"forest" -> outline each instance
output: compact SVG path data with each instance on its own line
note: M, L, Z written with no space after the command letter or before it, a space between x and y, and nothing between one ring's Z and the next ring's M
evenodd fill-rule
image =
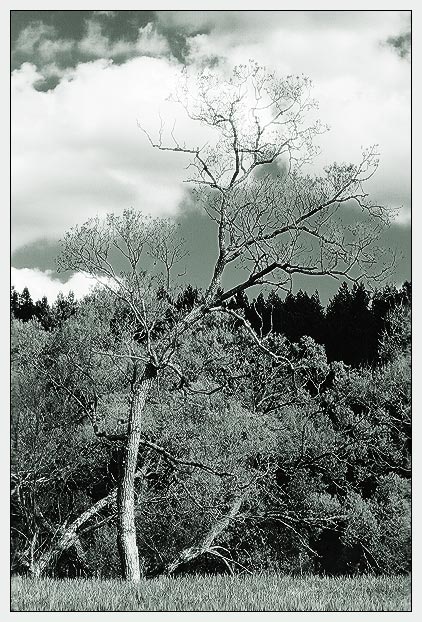
M57 264L59 272L86 273L99 283L82 301L60 295L50 306L46 298L33 302L29 289L11 292L12 326L12 573L36 576L118 578L137 583L144 577L182 573L251 573L270 570L284 575L407 574L410 569L410 470L411 466L410 395L410 283L393 286L394 256L378 242L392 218L390 211L371 197L366 186L379 167L377 147L366 148L357 163L334 163L311 175L305 168L318 153L314 140L326 130L315 117L310 81L302 76L278 77L252 62L236 67L227 80L209 70L192 77L183 72L173 99L186 112L189 122L210 132L206 146L187 145L163 120L156 136L139 123L143 146L187 164L190 197L214 228L216 255L206 287L195 288L182 267L188 248L174 219L153 218L134 208L90 219L69 229L62 239ZM317 291L319 279L336 279L340 288L324 308ZM315 294L294 290L297 274L315 281Z
M165 378L156 388L144 416L136 497L143 500L136 512L137 535L146 576L179 570L213 572L265 569L294 573L309 571L331 573L406 573L410 567L410 283L369 292L364 286L343 284L324 310L317 292L311 296L301 291L281 298L275 290L249 301L246 293L231 300L230 308L248 318L256 333L294 363L295 375L255 352L253 339L242 331L237 318L208 317L205 327L191 335L184 346L184 363L195 389L184 391L184 387ZM85 417L85 391L93 379L101 388L98 408L102 427L115 428L128 397L115 366L94 352L124 343L124 311L101 290L77 303L72 295L60 297L50 306L45 298L34 303L27 288L20 293L12 289L12 570L16 573L37 572L37 565L54 576L120 576L120 564L115 535L116 509L114 495L123 443L95 435ZM168 323L202 297L200 290L189 286L169 303ZM80 519L63 543L59 535Z

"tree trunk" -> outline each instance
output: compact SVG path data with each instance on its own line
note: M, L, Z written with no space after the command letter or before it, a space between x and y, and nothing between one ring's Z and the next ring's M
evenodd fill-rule
M123 578L133 582L138 582L140 578L139 554L136 539L136 535L134 503L134 486L141 432L141 420L147 396L156 373L156 369L152 364L148 364L145 368L141 381L134 391L131 404L127 442L126 444L121 477L118 488L117 502L118 508L118 546L121 562Z
M84 512L74 521L67 527L63 526L59 529L58 538L36 561L31 559L29 570L30 574L35 577L42 577L48 570L58 559L62 553L71 547L78 544L78 539L77 532L80 527L101 510L116 501L117 495L117 490L115 489Z
M171 574L182 564L184 564L206 553L214 553L213 548L213 544L215 540L223 531L227 529L230 523L233 519L237 515L244 500L245 494L235 497L229 510L226 514L219 518L198 544L184 549L177 557L177 558L167 565L165 569L165 574ZM217 554L218 558L224 556Z

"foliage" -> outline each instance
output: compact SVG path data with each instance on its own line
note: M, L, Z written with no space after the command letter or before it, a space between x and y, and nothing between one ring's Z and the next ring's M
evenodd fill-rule
M325 345L329 360L340 360L355 367L392 360L397 349L410 348L410 323L411 285L406 281L400 289L390 285L372 292L364 288L363 284L355 285L350 289L344 282L326 308L322 307L317 291L311 296L301 290L295 295L290 292L282 299L276 290L271 290L266 299L263 292L250 302L245 292L238 293L229 303L230 308L240 310L258 335L263 336L269 334L283 335L291 342L298 342L302 336L312 337L316 342ZM46 297L34 304L26 287L20 295L12 286L11 295L12 316L25 322L32 318L37 318L44 329L51 330L76 312L77 306L71 293L65 299L61 294L50 309ZM202 294L198 289L189 285L178 293L170 308L166 312L166 321L157 323L156 330L163 330L165 325L173 324L180 315L193 309L196 304L200 303ZM389 334L404 329L406 334L396 336L396 342L388 338L390 352L386 351L384 342ZM117 325L127 313L120 307L115 313ZM24 311L29 299L30 313Z
M154 388L143 418L143 435L180 460L210 464L217 471L233 473L235 477L223 477L175 463L143 445L137 462L145 477L136 487L138 540L146 574L155 574L183 548L197 542L228 509L233 494L250 484L239 514L217 543L228 551L233 568L278 568L284 572L407 572L409 561L410 391L408 310L401 306L388 313L382 344L382 366L354 370L343 363L328 363L323 346L304 336L295 345L276 333L267 334L261 343L294 367L275 363L262 351L257 351L251 336L235 318L209 313L204 324L192 327L178 347L178 357L189 385L176 381L171 373L164 373ZM47 526L70 520L110 491L117 483L119 446L96 436L80 405L97 399L97 423L104 429L117 430L126 414L131 372L124 360L101 355L103 351L125 352L132 327L121 314L122 305L105 291L99 291L79 305L78 312L47 332L36 320L12 322L12 360L13 568L23 571L30 563L32 540L41 551L50 538ZM107 576L117 573L117 549L112 538L114 511L103 513L104 526L97 533L94 520L80 536L84 562L69 551L58 566L57 572ZM207 555L190 566L198 570L223 571L226 566L218 557ZM193 300L199 295L191 289L184 300Z
M244 314L258 335L266 335L271 331L275 334L283 334L290 342L297 342L302 336L309 336L319 343L324 344L329 361L339 360L355 367L363 365L375 365L389 357L394 357L395 348L402 349L402 343L389 341L391 350L390 355L384 351L383 340L387 331L394 331L395 314L410 315L411 295L411 285L406 281L400 289L390 286L372 292L364 287L363 283L355 284L350 288L344 281L324 311L317 292L310 296L301 290L295 295L290 292L282 299L275 289L270 291L266 299L262 293L250 302L245 294L237 295L234 307L243 310ZM406 340L410 344L410 332L407 328L407 335L396 339ZM397 327L409 325L398 320Z

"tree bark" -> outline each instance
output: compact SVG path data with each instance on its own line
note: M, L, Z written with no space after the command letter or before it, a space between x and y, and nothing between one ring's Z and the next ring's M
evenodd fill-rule
M245 497L245 495L235 497L228 512L217 520L211 528L197 545L192 546L185 549L170 563L165 568L165 574L171 574L182 564L184 564L208 552L212 552L212 547L215 540L229 525L232 520L238 513Z
M129 426L121 477L118 488L117 498L118 512L118 546L121 562L123 578L133 582L138 582L141 578L138 548L136 538L134 491L135 476L141 433L141 420L146 401L153 379L156 375L156 368L151 364L147 364L140 382L135 389L132 397L129 420Z
M101 499L83 513L67 527L62 526L59 530L57 539L36 561L32 560L29 569L30 574L35 577L42 577L48 570L58 559L62 553L71 547L78 544L78 537L77 532L80 527L101 510L116 501L117 495L117 488Z

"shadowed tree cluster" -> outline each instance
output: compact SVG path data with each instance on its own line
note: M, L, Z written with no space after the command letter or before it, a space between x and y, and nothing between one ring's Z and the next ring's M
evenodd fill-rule
M262 338L270 333L283 335L293 344L306 335L325 346L328 360L342 361L354 367L378 363L382 354L382 337L389 324L391 312L400 307L410 309L411 299L411 285L406 281L401 288L389 285L374 291L367 290L363 284L355 284L350 288L345 281L324 310L317 291L311 295L301 290L295 295L289 292L283 299L274 289L266 296L262 293L250 301L244 292L234 297L229 306L235 310L241 310L245 318L258 336ZM20 295L12 288L12 317L25 321L36 317L44 329L49 330L75 313L77 307L71 293L66 300L61 294L51 308L45 298L32 305L29 289L25 288ZM174 322L176 317L182 312L190 311L203 298L203 292L189 285L172 300L166 317L156 329L163 330ZM117 327L122 318L121 313L113 323ZM14 301L22 300L21 306ZM31 309L31 313L26 313L27 308Z
M21 293L17 292L12 285L11 292L11 316L17 319L26 322L34 318L37 319L45 330L51 330L59 325L68 318L76 313L77 303L72 292L65 297L62 293L59 293L54 303L50 306L46 296L34 303L27 287L24 287Z
M344 281L324 310L317 291L312 296L300 290L296 295L289 293L283 298L273 289L266 298L262 293L250 302L245 294L236 298L236 306L242 310L256 333L261 336L266 335L271 332L284 335L290 342L297 342L302 336L309 336L326 348L327 356L330 361L338 360L354 366L376 364L380 356L380 342L388 320L388 314L396 307L410 307L411 297L411 286L407 282L400 288L386 286L373 292L366 289L363 283L355 284L351 287Z

